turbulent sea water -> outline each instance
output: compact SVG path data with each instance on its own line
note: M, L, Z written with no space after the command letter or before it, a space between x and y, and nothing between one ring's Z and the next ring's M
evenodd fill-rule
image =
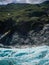
M12 49L0 48L0 65L49 65L49 46L36 46L38 47L25 48L21 49L23 48L20 49L18 48L14 49L16 48Z

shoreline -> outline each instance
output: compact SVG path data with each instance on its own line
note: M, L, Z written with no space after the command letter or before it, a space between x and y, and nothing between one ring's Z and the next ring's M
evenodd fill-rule
M11 49L22 49L35 47L47 46L49 45L16 45L14 46L6 46L0 47L0 48Z

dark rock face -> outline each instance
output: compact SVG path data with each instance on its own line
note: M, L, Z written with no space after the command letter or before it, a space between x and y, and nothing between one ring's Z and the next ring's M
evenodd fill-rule
M13 38L11 42L13 44L14 43L15 44L24 45L28 45L26 44L31 45L49 45L49 24L45 24L43 28L41 29L43 30L37 31L39 32L32 30L30 30L27 34L27 36L23 35L21 35L16 32L13 34Z
M17 27L17 31L23 35L25 35L31 30L31 26L32 22L22 22L20 23L19 23Z
M16 24L14 20L11 19L13 18L9 18L9 19L4 21L0 21L0 33L4 33L13 28L14 25Z
M10 33L8 33L4 38L0 39L0 44L3 44L3 46L13 46L13 45L16 46L16 45L49 45L49 24L44 24L40 22L35 22L34 24L33 22L21 22L16 24L15 26L13 25L12 26L14 26L14 27L10 27L12 23L13 24L13 22L10 24L8 23L5 24L5 26L3 28L5 28L4 30L6 29L6 30L9 30L10 29ZM6 24L8 24L7 26ZM6 27L8 28L6 29ZM8 25L10 25L8 26ZM2 32L2 31L0 30ZM9 21L9 20L8 20ZM12 21L12 20L11 21ZM15 24L15 23L14 23ZM3 33L2 34L3 34ZM1 37L1 36L0 37Z
M33 31L38 32L42 30L44 26L44 24L40 22L35 22L32 26L32 30L35 30Z

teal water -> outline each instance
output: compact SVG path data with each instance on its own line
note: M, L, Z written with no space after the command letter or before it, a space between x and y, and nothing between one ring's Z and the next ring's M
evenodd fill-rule
M21 49L15 48L17 49L12 49L0 48L0 65L49 65L49 46L40 46L36 47L28 48Z

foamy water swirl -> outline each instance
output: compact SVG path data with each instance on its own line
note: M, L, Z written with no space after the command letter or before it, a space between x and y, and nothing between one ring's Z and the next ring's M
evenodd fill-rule
M49 65L49 46L37 46L39 47L35 47L23 49L8 49L0 48L0 65L6 65L4 64L9 65Z

